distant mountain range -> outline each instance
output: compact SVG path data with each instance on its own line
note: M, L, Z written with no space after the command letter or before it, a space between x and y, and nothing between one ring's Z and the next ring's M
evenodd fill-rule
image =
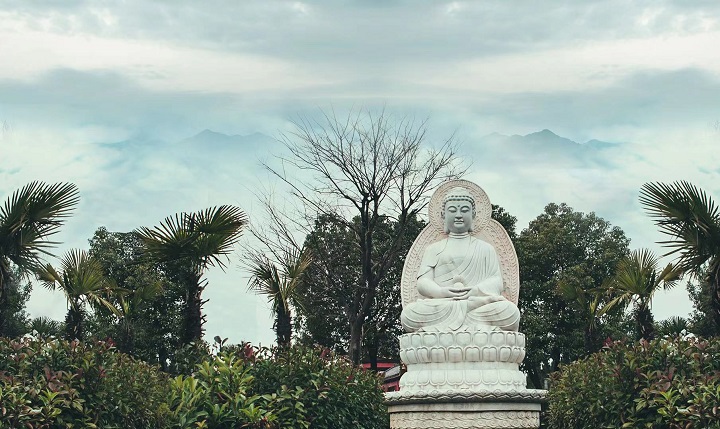
M568 168L586 168L594 166L607 166L612 163L612 153L620 144L595 140L579 143L560 136L547 129L525 135L505 135L493 133L473 141L465 141L460 148L459 156L471 158L475 163L495 166L504 164L521 165L526 162ZM247 135L229 135L206 129L191 137L173 143L156 140L139 138L103 145L135 158L161 156L167 159L175 159L186 165L197 163L212 165L218 162L225 164L237 160L245 165L249 162L256 165L259 159L265 160L282 151L284 145L276 139L261 133L255 133Z
M505 135L494 133L483 137L473 143L468 141L461 150L462 153L482 163L489 162L512 162L513 164L527 162L531 163L554 164L564 167L586 167L594 165L607 165L611 159L605 152L617 148L619 144L600 141L594 139L584 143L579 143L560 136L547 129L543 130L525 135Z
M483 142L487 142L500 143L506 145L521 145L527 148L539 148L569 150L575 150L579 148L590 149L600 149L617 146L616 143L605 142L594 139L584 143L579 143L560 136L547 129L542 129L544 130L532 133L523 136L519 135L508 136L497 133L493 133L480 139Z

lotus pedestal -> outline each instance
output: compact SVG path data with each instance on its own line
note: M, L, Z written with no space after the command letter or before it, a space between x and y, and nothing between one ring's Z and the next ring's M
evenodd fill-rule
M538 428L541 406L547 391L526 389L526 377L519 369L519 364L525 356L525 337L522 333L505 331L481 331L473 332L462 331L458 332L420 332L400 336L400 355L408 370L401 378L399 391L385 394L389 409L391 429L443 429Z

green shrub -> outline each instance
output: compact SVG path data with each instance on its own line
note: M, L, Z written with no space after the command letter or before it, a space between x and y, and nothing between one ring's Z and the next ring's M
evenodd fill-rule
M297 346L286 350L274 350L245 348L241 355L252 364L251 372L254 377L253 390L258 395L285 395L286 391L294 391L299 400L312 429L329 429L344 428L373 429L389 427L389 420L378 375L355 366L345 358L335 356L327 350L306 348ZM294 411L289 412L284 408L278 411L278 416L291 419Z
M79 343L75 341L21 339L16 341L0 337L0 427L17 428L154 428L163 426L167 407L165 403L169 387L167 377L155 368L117 352L111 344L102 342Z
M208 342L202 341L194 342L184 345L175 350L172 357L172 361L168 369L171 374L187 376L194 372L197 365L203 362L213 358Z
M387 428L389 424L378 377L322 350L295 348L280 351L246 346L231 348L196 365L191 375L181 375L173 379L157 369L116 351L111 343L24 339L18 340L0 339L0 428L56 429L63 428L177 428L320 429L353 428L366 429Z
M171 414L172 427L181 428L300 428L307 427L302 408L295 391L286 390L274 395L263 395L251 394L253 377L250 373L251 367L247 362L232 354L223 354L196 366L196 371L190 376L178 376L172 382L172 390L168 402ZM293 408L288 412L287 407ZM288 418L291 414L296 417Z
M720 339L707 340L697 339L660 339L649 342L644 341L633 344L613 343L600 352L566 366L553 375L549 396L549 408L546 415L548 427L560 429L607 428L720 428Z
M377 375L354 366L349 362L321 350L296 347L285 350L258 348L245 345L238 347L228 347L214 359L197 366L192 376L179 376L173 380L173 391L169 404L175 427L232 428L324 429L353 428L365 429L388 428L389 421Z

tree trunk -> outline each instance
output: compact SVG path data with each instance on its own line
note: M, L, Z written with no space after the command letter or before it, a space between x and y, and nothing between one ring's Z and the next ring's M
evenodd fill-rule
M200 282L200 276L193 273L189 273L187 281L187 287L185 307L183 334L181 340L182 345L186 345L192 343L196 343L201 340L203 335L202 294L203 288Z
M122 352L133 356L134 350L134 336L134 327L133 323L125 319L121 325L122 335L118 344L118 349Z
M276 335L278 347L282 348L286 348L290 346L291 341L292 329L292 320L291 315L289 310L282 310L278 311L276 323Z
M377 371L378 367L379 337L379 330L377 325L373 324L369 324L369 329L365 330L364 340L366 356L370 365L369 368L374 371Z
M158 362L160 367L162 371L167 372L169 372L168 357L168 352L165 346L161 345L158 351Z
M644 339L650 341L655 338L654 319L652 314L647 304L648 303L641 303L637 305L635 312L635 316L639 334L640 339Z
M9 282L9 277L4 269L0 268L0 333L0 337L4 337L6 334L6 329L8 309L7 287L6 287ZM0 264L2 264L1 260Z
M531 368L526 368L528 377L528 380L530 384L529 388L538 389L543 389L542 382L541 372L538 366L534 366Z
M595 344L595 330L591 325L585 328L584 337L585 351L587 355L594 353L596 348Z
M363 322L359 317L351 322L350 327L349 356L353 364L359 365L361 361L361 354L362 334Z
M76 339L82 341L84 336L83 323L83 318L84 314L83 310L79 307L79 303L74 305L71 305L66 316L65 324L66 334L66 338L68 341L72 341Z
M710 287L710 300L712 317L714 324L715 335L720 335L720 263L715 263L716 267L711 266L711 270L708 279Z

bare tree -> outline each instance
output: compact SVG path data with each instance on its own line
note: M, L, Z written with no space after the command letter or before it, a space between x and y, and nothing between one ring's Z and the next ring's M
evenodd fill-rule
M294 123L295 129L281 138L290 154L279 158L280 167L265 166L290 188L292 195L302 208L305 224L310 229L315 219L324 215L338 219L353 231L357 258L361 261L362 270L358 284L333 285L345 289L349 297L344 311L349 325L349 354L354 363L359 363L364 324L371 315L379 283L399 254L408 219L417 215L427 204L429 191L443 181L460 176L464 171L455 158L456 146L452 136L435 147L427 144L427 120L419 121L409 118L394 120L384 110L376 114L368 112L355 112L341 118L334 113L323 113L320 120L302 118ZM392 229L393 237L383 237L391 243L378 250L376 246L381 231L380 225L388 219L396 222L397 227ZM286 224L275 231L286 237L291 227ZM321 267L320 272L332 272L334 267ZM262 242L268 243L267 236Z

